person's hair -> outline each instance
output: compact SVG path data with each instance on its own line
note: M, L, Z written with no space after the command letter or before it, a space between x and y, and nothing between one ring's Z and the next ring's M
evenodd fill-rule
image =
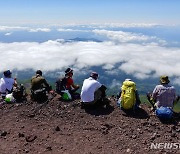
M91 77L95 79L97 79L99 75L98 74L97 72L93 72L90 74L90 78Z
M37 70L36 73L37 74L41 75L42 77L42 71L41 70Z

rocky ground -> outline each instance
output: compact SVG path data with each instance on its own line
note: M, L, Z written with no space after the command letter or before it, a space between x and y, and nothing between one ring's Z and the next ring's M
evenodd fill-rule
M95 110L89 109L90 110L81 109L79 100L71 102L63 102L58 99L58 95L52 100L45 104L38 104L29 100L25 103L11 104L1 104L0 109L0 154L22 154L26 153L35 154L59 154L63 153L70 154L94 154L99 153L106 154L115 153L113 154L126 153L180 153L180 149L175 149L175 147L168 149L158 148L160 149L150 149L152 143L180 143L180 124L178 118L170 123L163 124L150 112L150 108L146 104L141 105L142 109L140 109L136 115L128 115L121 111L116 106L116 102L114 98L109 98L111 102L111 107L107 108L100 108Z

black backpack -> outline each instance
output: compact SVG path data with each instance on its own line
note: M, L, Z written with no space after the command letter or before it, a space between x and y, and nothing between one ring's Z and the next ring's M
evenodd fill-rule
M61 92L61 91L66 90L66 88L67 78L65 77L61 78L59 78L55 83L56 91L59 95Z
M16 100L17 101L21 101L25 100L27 95L26 90L23 84L18 85L20 86L14 87L12 92L13 96Z
M42 89L32 90L31 91L31 99L38 102L42 102L47 100L47 97L46 92L47 92L46 88L40 88Z

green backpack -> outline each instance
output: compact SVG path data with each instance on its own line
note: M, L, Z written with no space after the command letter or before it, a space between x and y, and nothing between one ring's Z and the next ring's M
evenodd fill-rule
M121 107L125 109L132 109L134 107L136 100L135 94L136 86L134 82L130 81L124 81L122 86L121 89L122 90L121 95Z

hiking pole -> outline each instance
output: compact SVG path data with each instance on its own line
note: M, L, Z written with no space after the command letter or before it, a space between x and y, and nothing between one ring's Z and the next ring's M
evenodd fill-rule
M156 110L156 108L153 102L148 94L147 95L147 99L152 106L154 111Z
M156 108L154 104L150 99L149 101L152 106L154 111L156 110Z

